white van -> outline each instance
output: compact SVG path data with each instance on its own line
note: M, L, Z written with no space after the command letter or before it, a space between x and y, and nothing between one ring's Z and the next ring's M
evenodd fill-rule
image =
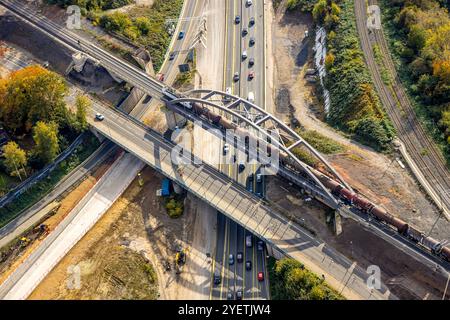
M226 94L231 95L232 95L232 91L231 87L227 87L226 90ZM227 96L225 96L224 99L224 101L231 101L231 98Z
M248 101L252 103L254 103L254 94L253 92L249 92L248 95Z
M246 238L246 247L250 248L251 246L252 248L252 235L247 235Z

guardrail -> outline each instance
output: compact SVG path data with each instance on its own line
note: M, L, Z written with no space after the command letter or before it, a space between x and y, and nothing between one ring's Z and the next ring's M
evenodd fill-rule
M53 163L49 165L42 170L26 180L13 189L0 199L0 207L3 207L8 204L31 187L42 179L46 177L63 161L68 158L79 145L83 142L85 137L85 132L77 137L73 143L62 153L55 159Z

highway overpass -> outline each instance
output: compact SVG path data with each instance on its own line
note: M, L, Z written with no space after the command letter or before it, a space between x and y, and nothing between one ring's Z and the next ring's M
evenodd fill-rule
M97 104L92 111L104 114L106 118L103 122L93 121L93 113L90 118L91 123L98 131L154 168L180 184L195 195L232 219L250 230L273 246L278 248L287 255L300 261L313 271L326 277L328 283L350 298L359 299L385 299L393 297L385 286L378 290L372 290L366 285L368 274L340 254L314 238L307 232L293 224L280 214L273 211L259 198L253 195L240 185L206 164L174 166L171 155L174 144L131 117ZM59 42L73 49L77 47L101 62L102 65L115 75L140 88L156 99L164 99L163 84L156 81L140 70L129 65L101 49L73 34L41 16L30 13L22 3L0 0L1 4L47 33Z
M275 247L285 254L303 263L311 270L319 274L324 274L328 283L348 297L356 299L387 299L392 297L388 289L384 286L379 290L370 290L366 284L369 275L339 253L316 239L306 231L290 221L284 216L276 212L267 205L264 200L249 192L242 186L206 163L200 164L189 164L175 165L172 159L172 152L175 144L128 115L117 112L106 106L95 104L89 119L90 124L103 135L137 157L199 198L266 241L270 245ZM97 111L105 116L105 121L94 121L94 115ZM186 154L182 154L182 158L189 162Z

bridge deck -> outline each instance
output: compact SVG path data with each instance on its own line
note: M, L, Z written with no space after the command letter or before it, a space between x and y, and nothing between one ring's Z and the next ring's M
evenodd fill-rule
M174 144L130 118L104 106L95 104L92 109L92 114L89 121L99 132L169 178L177 182L190 192L208 203L216 209L254 233L289 256L305 264L305 266L314 272L325 275L328 283L349 298L358 299L388 299L390 295L389 291L384 287L379 291L369 289L366 285L367 274L340 254L314 238L310 234L291 222L285 217L268 207L261 199L250 193L240 185L208 165L184 164L179 166L173 163L171 155ZM98 112L106 116L103 122L94 121L93 115Z

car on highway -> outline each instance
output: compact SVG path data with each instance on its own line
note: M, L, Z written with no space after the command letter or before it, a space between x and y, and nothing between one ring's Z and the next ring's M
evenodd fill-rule
M247 235L246 238L246 247L251 248L252 246L252 235Z
M250 67L254 66L255 62L255 59L254 58L250 58L249 61L249 67Z
M105 119L104 115L100 114L101 113L96 113L95 118L95 119L99 121L103 121Z
M254 175L252 172L250 175L249 173L248 179L249 183L252 183L254 179Z
M226 143L223 147L223 155L226 155L228 153L229 149L229 145L227 144Z
M219 272L220 271L215 271L214 274L214 284L218 285L219 284L221 283L221 276Z
M260 173L259 172L256 176L256 181L257 183L261 183L262 181L262 174Z
M245 169L245 165L241 163L242 164L239 164L238 170L239 168L239 173L243 172Z
M264 281L264 273L262 272L258 272L258 281Z
M254 46L256 42L255 38L253 37L251 37L249 41L250 46Z
M253 92L249 92L248 94L248 98L247 100L252 103L254 103L255 99L254 101L255 97L254 99L254 94Z
M242 295L242 290L238 290L236 293L236 300L242 300L243 294Z
M169 60L171 61L174 60L176 54L174 53L176 52L171 52L169 56Z
M253 4L252 0L246 0L246 6L248 7L252 5Z
M232 293L230 288L229 291L227 295L227 300L234 300L234 296L233 291Z
M238 72L236 72L233 77L233 80L236 82L240 80L240 76Z
M242 56L242 58L243 60L247 59L248 55L247 51L243 51Z
M185 31L180 31L178 37L179 40L183 39L185 36Z
M253 71L251 71L248 76L249 81L250 80L253 80L255 76L255 72Z
M262 240L258 240L257 245L257 250L259 251L263 251L264 249L264 242Z
M234 265L234 256L235 255L231 254L229 256L229 262L228 260L229 265Z
M251 271L252 267L252 262L250 261L246 261L245 266L245 267L247 271Z
M255 25L255 18L253 17L251 17L249 21L249 26L251 27Z
M238 252L236 256L237 261L238 263L242 263L243 261L243 254L242 252Z
M248 32L247 28L243 28L242 32L242 36L246 37L245 36L249 33Z
M241 18L240 15L237 15L235 18L235 23L238 24L241 22Z

